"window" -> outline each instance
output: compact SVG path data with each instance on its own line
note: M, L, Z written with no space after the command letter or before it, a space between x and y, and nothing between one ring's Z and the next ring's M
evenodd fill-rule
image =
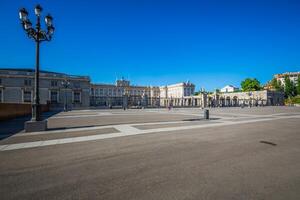
M58 91L51 91L50 94L50 99L51 103L57 103L58 101Z
M103 96L103 89L100 89L100 96Z
M30 91L23 91L23 102L32 102L32 92Z
M74 98L73 102L76 103L80 103L81 101L81 92L74 92L73 96L74 94Z
M25 79L24 81L24 85L27 86L31 86L32 84L32 83L31 79Z
M80 88L80 83L78 82L74 82L74 87L76 88Z
M0 85L2 85L2 79L0 79Z
M3 96L3 92L1 88L0 90L0 102L3 102L3 97L2 99ZM0 80L1 80L1 79L0 78Z
M57 87L58 83L57 81L51 81L51 87Z

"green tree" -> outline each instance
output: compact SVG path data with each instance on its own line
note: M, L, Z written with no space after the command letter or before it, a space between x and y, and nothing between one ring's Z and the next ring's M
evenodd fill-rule
M297 95L300 95L300 75L298 75L297 86L296 87L296 91Z
M276 78L273 78L271 82L271 86L277 91L282 91L283 89L281 83L282 82L278 80L278 82Z
M296 95L296 89L295 85L290 79L288 76L285 76L284 81L285 83L284 88L285 96L286 98L290 98Z
M246 78L245 80L241 82L241 87L243 91L256 91L261 89L260 83L256 78L250 79L252 78Z

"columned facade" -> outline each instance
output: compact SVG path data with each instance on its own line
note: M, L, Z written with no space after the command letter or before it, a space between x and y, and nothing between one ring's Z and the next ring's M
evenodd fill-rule
M221 93L209 95L208 100L209 101L208 106L211 107L230 107L251 106L267 106L284 105L284 93L279 91L276 91L265 90L261 91L241 92L225 93Z

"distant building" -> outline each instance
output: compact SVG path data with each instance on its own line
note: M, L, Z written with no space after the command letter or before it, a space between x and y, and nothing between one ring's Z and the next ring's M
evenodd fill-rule
M126 106L159 106L159 98L160 96L158 87L144 86L140 86L130 85L130 81L123 79L116 81L116 84L91 84L91 90L90 97L92 106L124 106L124 98L126 98Z
M284 105L284 93L281 91L275 91L264 90L260 91L243 92L227 93L215 93L208 95L207 100L207 106L212 107L229 107L250 106L269 106L280 105Z
M275 73L274 78L276 78L278 82L279 80L284 87L285 84L285 80L284 80L286 76L296 85L297 85L297 81L299 76L300 76L300 72L287 72L285 73L280 74L276 74Z
M185 103L184 99L187 97L193 96L195 89L195 85L191 83L189 81L185 83L184 82L170 85L163 86L159 87L160 93L160 105L163 106L168 106L169 104L176 105L176 106L185 105Z
M155 86L143 86L131 85L129 80L122 79L117 80L115 84L105 84L91 83L89 76L75 76L59 73L44 71L40 71L40 104L49 104L51 109L62 109L67 102L67 108L85 108L90 106L109 107L165 107L169 106L180 107L198 107L217 106L266 105L283 105L284 99L283 92L269 91L269 90L250 92L235 92L239 89L229 84L220 90L222 92L208 93L203 90L197 95L194 95L195 85L189 82L183 82L159 87ZM0 102L9 103L25 103L32 104L34 95L34 70L30 69L0 69ZM70 83L65 88L64 82ZM295 77L294 73L291 77Z
M50 72L46 71L40 71L40 104L50 104L50 107L55 109L63 108L66 101L69 108L84 107L88 107L90 103L89 100L89 96L90 78L87 76L74 76L61 73ZM35 72L31 69L0 69L0 102L9 103L32 103L34 95L34 76ZM69 82L67 89L63 85L63 81Z
M227 85L221 89L220 92L226 93L231 92L235 92L239 90L240 89L231 85Z

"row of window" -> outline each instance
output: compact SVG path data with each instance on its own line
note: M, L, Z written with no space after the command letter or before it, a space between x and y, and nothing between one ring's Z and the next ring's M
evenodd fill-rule
M105 89L99 88L101 89L92 89L91 91L91 95L100 96L107 95L111 96L112 95L114 96L119 95L123 95L124 91L123 89ZM141 95L145 92L142 90L131 90L129 91L131 95ZM149 93L148 91L147 93Z
M32 100L33 94L32 96L32 91L23 91L23 102L32 102L33 98ZM50 99L51 103L57 103L59 100L59 95L58 91L50 91ZM73 103L81 103L81 92L75 91L73 93ZM1 92L3 91L1 90L0 90ZM1 93L0 95L2 95Z
M59 81L52 80L51 83L51 87L58 87L59 85L63 86L67 86L63 84L66 84L68 83L69 85L69 82L61 82L61 84L59 84ZM74 88L80 88L80 83L78 82L74 82L73 84Z
M33 79L24 79L24 86L30 87L28 86L33 86ZM59 84L59 81L52 80L50 83L51 87L58 87L60 85L63 85L63 82L60 83L62 84ZM80 83L78 82L74 82L73 84L74 88L80 88ZM0 79L0 85L2 85L2 79Z

